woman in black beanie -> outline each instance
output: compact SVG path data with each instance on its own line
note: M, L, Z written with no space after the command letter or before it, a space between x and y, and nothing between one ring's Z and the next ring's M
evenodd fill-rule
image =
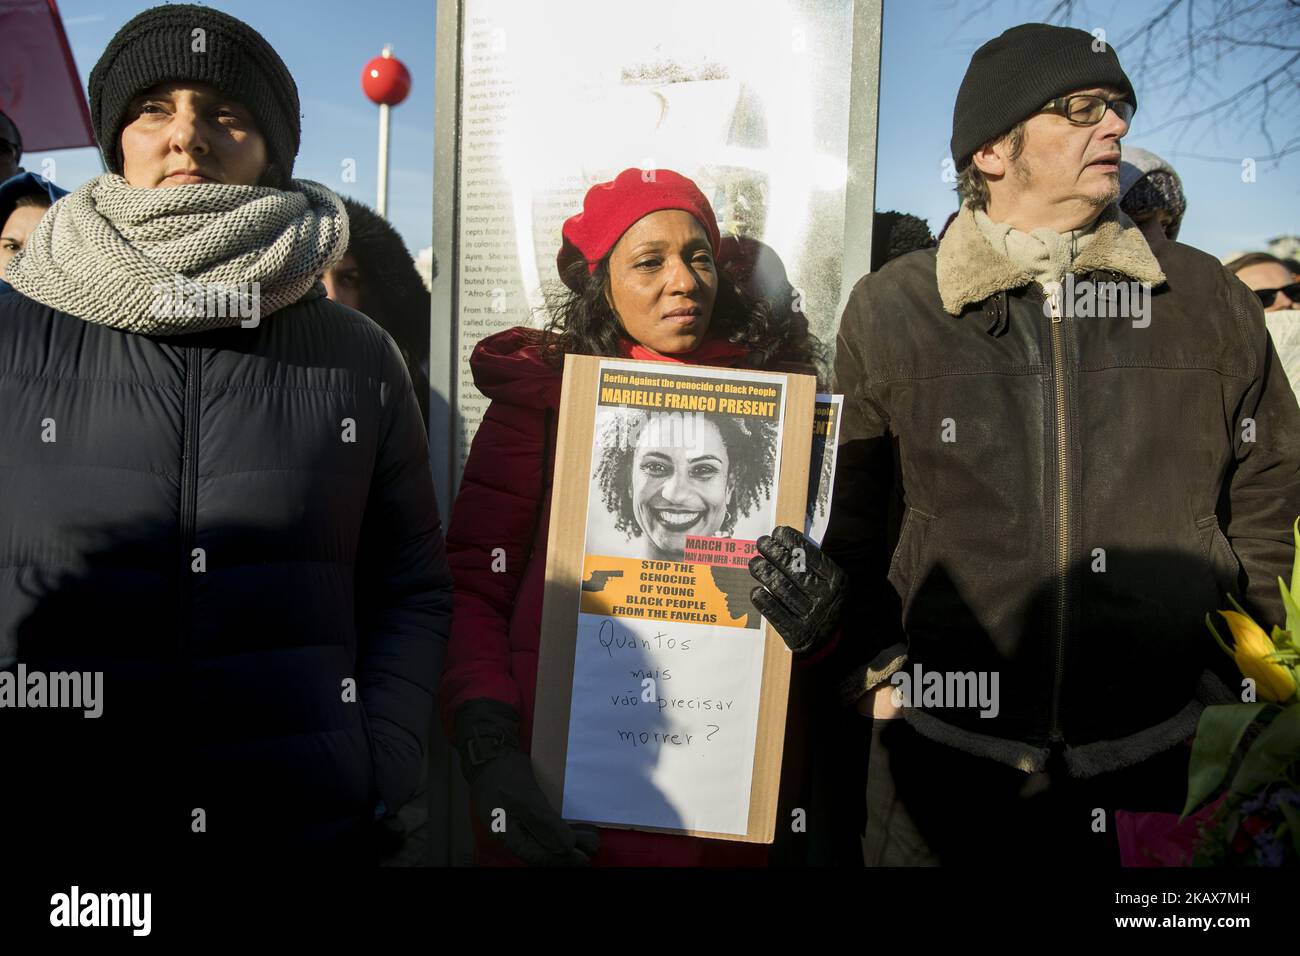
M2 797L44 858L100 861L110 854L185 864L212 857L239 862L371 860L374 821L395 811L417 787L433 709L438 654L451 619L450 585L420 410L400 351L378 324L328 300L318 279L348 248L348 221L339 198L320 184L291 178L300 130L297 89L280 57L252 27L211 8L178 4L146 10L119 30L90 75L90 107L108 171L52 207L7 271L15 291L0 302L0 662L27 673L79 672L95 699L74 702L97 719L59 720L40 709L0 710L9 775Z
M299 97L296 84L280 57L260 34L242 21L213 9L187 4L154 7L139 14L117 32L93 69L88 83L92 123L109 171L123 175L123 158L118 137L137 95L158 84L179 80L209 85L243 105L251 115L264 139L268 162L260 182L283 189L288 185L301 136Z

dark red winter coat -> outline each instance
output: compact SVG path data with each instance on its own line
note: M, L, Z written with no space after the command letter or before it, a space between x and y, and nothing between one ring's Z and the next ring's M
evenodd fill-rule
M440 695L443 719L450 733L455 711L465 701L486 697L504 702L520 713L522 746L531 745L555 445L562 375L542 359L537 332L515 327L480 341L469 359L476 387L492 401L472 444L447 534L447 552L455 583L453 623ZM591 862L599 866L711 866L766 865L768 846L601 827L601 847ZM701 347L692 356L706 365L745 366L746 350L722 342ZM494 865L514 862L486 835L479 831L477 862ZM495 548L504 548L505 571L492 571ZM633 346L628 357L662 359Z

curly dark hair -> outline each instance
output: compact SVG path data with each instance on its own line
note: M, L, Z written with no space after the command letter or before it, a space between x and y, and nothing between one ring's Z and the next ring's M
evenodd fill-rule
M751 349L753 367L801 371L825 379L826 357L824 346L810 330L806 316L792 308L775 309L767 300L750 296L725 266L718 266L719 285L708 334ZM564 283L554 282L546 292L548 319L542 330L542 356L553 367L562 367L566 353L614 357L621 356L620 344L632 341L607 299L610 255L606 254L591 273L581 258L570 264Z
M725 517L719 531L730 534L739 518L748 516L760 502L771 494L775 469L778 434L776 422L712 413L653 412L636 408L618 408L614 417L603 426L600 439L601 452L595 472L606 509L616 517L615 528L632 538L644 533L636 519L631 490L633 461L638 437L653 416L695 414L716 425L727 449L729 464L727 480L730 486Z

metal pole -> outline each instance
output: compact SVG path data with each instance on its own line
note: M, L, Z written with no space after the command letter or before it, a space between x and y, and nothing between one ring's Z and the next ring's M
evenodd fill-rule
M388 186L389 148L389 119L390 107L384 103L380 105L378 168L377 205L377 211L380 216L386 218Z

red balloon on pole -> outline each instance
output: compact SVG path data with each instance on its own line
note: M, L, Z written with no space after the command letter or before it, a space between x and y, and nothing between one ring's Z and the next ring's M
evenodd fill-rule
M400 104L407 96L411 87L411 75L403 63L394 57L381 55L370 60L363 69L361 80L363 91L372 102L381 105L394 106Z
M391 45L385 45L381 55L370 60L363 69L361 80L364 93L373 102L379 106L379 143L377 177L377 212L382 216L387 217L387 195L390 116L391 107L398 105L407 97L411 86L411 76L406 67L392 55Z

